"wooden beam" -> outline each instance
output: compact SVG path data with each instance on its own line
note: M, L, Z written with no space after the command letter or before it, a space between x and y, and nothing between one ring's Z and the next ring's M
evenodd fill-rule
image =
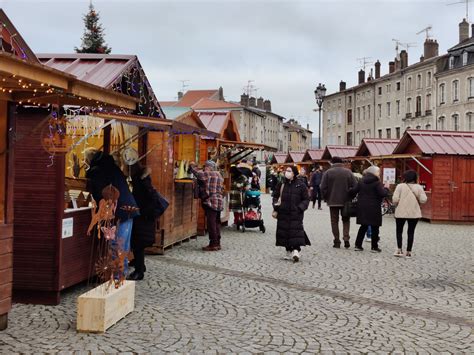
M7 93L0 92L0 100L11 101L12 101L12 94L5 92Z
M103 103L109 104L114 106L129 109L135 111L138 100L132 97L110 91L111 90L104 89L90 85L84 82L79 81L75 81L70 83L69 90L68 90L71 94L85 98Z
M49 84L52 86L63 89L68 89L68 78L65 76L42 67L39 65L34 65L6 55L0 55L0 72L5 73L8 75L14 75L21 79L41 83Z

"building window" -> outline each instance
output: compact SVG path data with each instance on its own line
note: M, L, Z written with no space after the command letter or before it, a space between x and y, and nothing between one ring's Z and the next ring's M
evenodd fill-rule
M346 137L346 145L347 145L351 146L352 144L352 132L347 132Z
M468 59L468 52L466 51L464 51L462 55L462 64L463 66L467 65Z
M370 129L368 130L367 131L367 137L370 138L371 137L371 133Z
M410 90L412 89L412 78L410 77L408 78L407 89Z
M415 116L417 117L421 116L421 96L417 96L416 99L416 111Z
M443 83L444 84L440 84L439 89L439 100L440 104L444 104L445 102L445 84Z
M427 111L431 111L431 94L427 94L426 97L426 109ZM428 116L428 113L427 114Z
M401 89L401 82L397 82L396 85L397 92L398 91L402 90Z
M378 138L382 138L382 129L379 129L378 132Z
M455 114L452 117L453 129L454 131L458 131L460 130L459 121L459 115Z
M417 89L421 89L422 85L422 76L423 75L419 74L417 76Z
M378 87L378 95L382 95L382 87L380 87L382 86Z
M407 113L411 113L412 109L411 111L411 100L413 99L409 98L407 100L407 104L406 111Z
M469 78L468 81L468 98L474 98L474 78Z
M454 80L452 84L453 98L453 102L455 102L459 100L459 82L458 80Z
M387 93L390 93L391 91L391 84L387 84L386 87Z
M363 130L362 133L362 139L365 138L365 130Z
M357 121L360 121L361 114L360 113L360 107L358 107L357 110Z
M352 104L352 96L348 96L348 105L351 106Z
M347 123L348 125L352 124L352 109L348 109L347 112Z
M338 106L341 106L341 99L338 99Z
M421 130L421 125L417 125L416 128L417 130Z
M391 130L392 129L388 128L386 130L386 138L389 139L391 138Z
M396 138L399 139L400 139L400 133L401 135L400 131L400 127L396 127Z
M439 117L438 120L438 130L444 130L445 128L444 122L444 120L445 122L444 117Z
M397 99L396 104L397 115L400 115L400 100L398 100Z
M430 130L431 128L431 124L426 124L425 128L426 130Z
M467 131L473 131L474 129L474 113L470 112L466 114L466 125Z
M431 72L428 72L427 75L427 84L426 82L427 87L430 87L431 86L432 76Z
M453 69L454 67L455 58L454 56L450 56L449 61L449 69Z
M389 102L388 101L386 105L387 109L387 116L390 117L391 113L391 103Z
M356 136L356 143L359 144L360 142L360 131L357 131Z
M371 107L372 106L368 105L367 110L368 116L369 121L371 117Z
M382 105L380 104L378 104L378 118L381 119L382 115Z

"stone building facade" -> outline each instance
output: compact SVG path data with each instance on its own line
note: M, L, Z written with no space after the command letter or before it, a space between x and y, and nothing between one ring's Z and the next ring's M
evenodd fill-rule
M345 82L341 81L339 92L328 95L324 101L323 138L323 145L334 144L359 145L363 137L382 138L400 138L406 129L431 129L472 130L473 116L474 64L474 38L469 36L469 24L464 20L460 25L460 42L441 57L438 52L438 43L432 39L425 39L423 55L417 63L408 66L408 53L403 49L388 66L388 74L381 76L381 64L378 60L375 64L375 74L371 71L367 78L363 70L359 71L358 85L347 89ZM440 94L446 97L442 103Z

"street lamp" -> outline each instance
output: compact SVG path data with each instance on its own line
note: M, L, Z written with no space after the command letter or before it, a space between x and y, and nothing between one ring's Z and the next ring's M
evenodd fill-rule
M326 93L326 89L324 84L319 83L319 84L314 92L317 105L318 105L319 111L319 134L318 147L320 150L321 146L321 112L324 99Z

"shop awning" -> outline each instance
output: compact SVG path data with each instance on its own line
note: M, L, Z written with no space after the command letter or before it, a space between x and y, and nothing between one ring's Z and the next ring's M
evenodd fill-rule
M257 150L276 151L276 149L272 147L263 144L247 142L235 141L221 139L217 139L217 140L221 146L240 148L247 148Z
M356 153L356 157L374 157L379 156L388 155L392 153L399 142L399 139L393 139L371 138L364 138L361 143Z
M74 76L48 67L44 65L32 62L28 62L16 57L11 54L0 51L0 97L7 100L31 105L50 104L66 105L89 106L97 106L102 105L131 110L135 110L139 100L135 98L79 80Z

